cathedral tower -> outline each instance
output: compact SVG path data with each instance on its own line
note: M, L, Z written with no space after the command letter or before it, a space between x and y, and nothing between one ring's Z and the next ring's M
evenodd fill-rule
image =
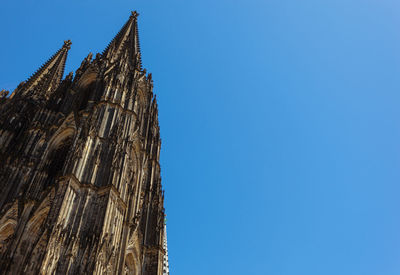
M21 83L8 98L5 91L0 92L0 187L0 274L114 274L163 275L167 255L164 213L159 160L161 143L159 130L157 102L153 90L152 76L142 69L138 34L137 13L133 11L129 19L103 52L93 59L91 53L86 57L74 74L70 73L63 79L64 68L71 41L65 41L62 47L26 81Z

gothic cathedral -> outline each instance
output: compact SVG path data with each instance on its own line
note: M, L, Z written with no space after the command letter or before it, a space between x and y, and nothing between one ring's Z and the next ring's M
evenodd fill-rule
M158 109L151 76L142 69L138 35L137 13L133 12L129 19L104 51L93 59L91 53L86 57L74 74L70 73L63 79L64 67L71 44L69 40L35 73L26 81L21 83L8 97L6 90L0 93L0 274L114 274L161 275L169 273L166 239L165 218L163 204L164 196L161 184L159 157L161 144L158 120Z

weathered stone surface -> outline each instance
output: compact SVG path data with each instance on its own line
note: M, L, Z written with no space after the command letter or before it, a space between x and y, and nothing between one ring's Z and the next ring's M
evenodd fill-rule
M164 213L159 160L161 142L159 130L157 104L153 91L152 75L147 75L141 64L137 25L137 15L135 11L127 22L102 54L97 54L93 61L90 53L74 74L70 73L62 80L67 54L71 44L69 40L30 78L18 86L8 98L6 90L0 92L0 215L0 274L124 274L159 275L163 273L164 241Z

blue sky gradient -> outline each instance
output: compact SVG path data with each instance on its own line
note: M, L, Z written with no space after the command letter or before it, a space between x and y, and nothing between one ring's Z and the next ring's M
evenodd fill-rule
M400 275L400 15L400 1L391 0L251 0L189 1L170 0L124 1L85 0L57 1L28 0L16 1L4 0L0 12L2 20L0 31L0 88L13 89L30 75L58 49L67 38L73 40L65 72L74 71L89 52L101 52L128 19L131 10L138 10L141 46L144 67L152 73L158 98L162 141L162 181L165 188L171 275L244 275Z

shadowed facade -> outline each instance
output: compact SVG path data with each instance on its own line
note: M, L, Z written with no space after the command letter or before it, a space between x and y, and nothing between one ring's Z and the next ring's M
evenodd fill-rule
M0 198L0 274L118 274L161 275L166 254L164 235L164 213L159 160L161 143L159 130L157 102L153 92L153 83L151 77L142 67L138 37L137 13L133 12L129 19L102 54L88 55L74 74L70 73L63 79L64 68L71 42L67 41L35 74L17 87L8 98L5 91L0 92Z

